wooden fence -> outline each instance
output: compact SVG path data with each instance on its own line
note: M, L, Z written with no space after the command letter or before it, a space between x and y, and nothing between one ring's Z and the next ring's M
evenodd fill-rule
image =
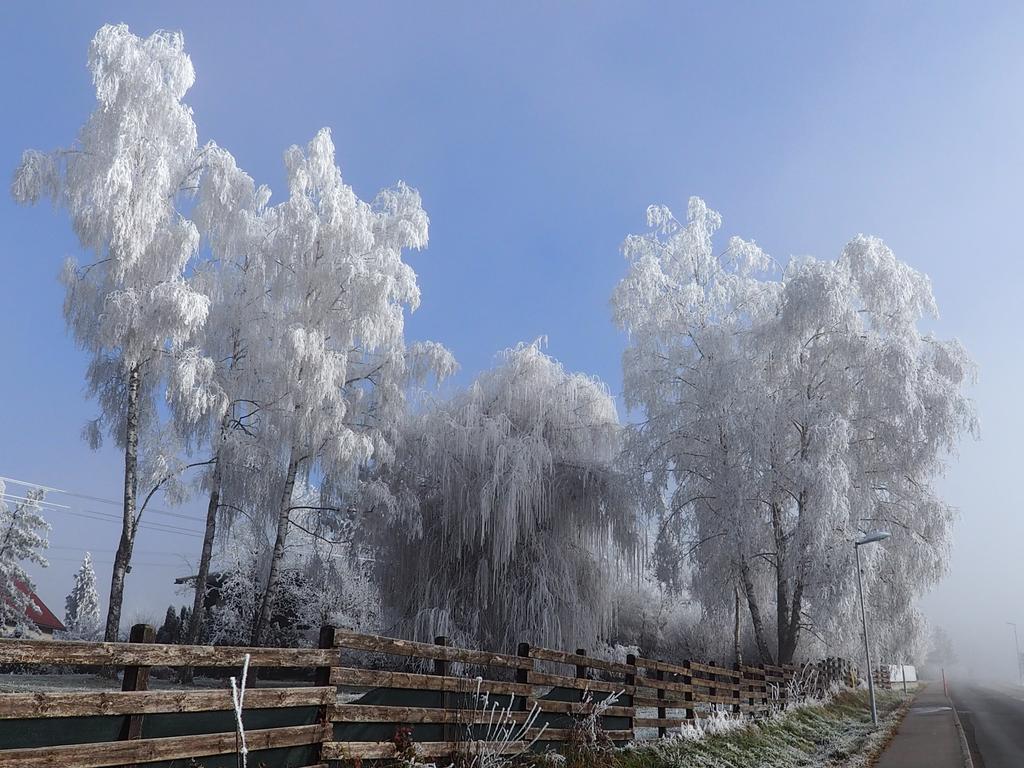
M687 661L680 664L630 656L623 663L597 658L580 649L573 653L521 644L514 655L452 647L442 638L432 644L355 633L331 627L321 629L319 648L301 649L155 645L151 626L138 625L127 644L31 640L0 640L0 665L123 667L121 691L0 693L0 726L7 720L19 737L15 747L0 728L0 768L100 768L203 758L206 768L231 765L238 748L229 689L148 690L149 670L156 666L208 668L237 675L248 653L251 668L303 670L304 685L252 678L245 699L248 752L278 751L255 756L281 768L327 768L339 761L381 759L413 754L425 758L482 752L518 753L527 748L560 748L586 731L611 744L664 735L685 722L723 712L740 717L758 717L785 703L792 684L803 672L792 666L731 666ZM65 738L76 719L94 718L87 737ZM26 735L38 732L42 743L24 744ZM821 675L835 675L834 668L820 664Z

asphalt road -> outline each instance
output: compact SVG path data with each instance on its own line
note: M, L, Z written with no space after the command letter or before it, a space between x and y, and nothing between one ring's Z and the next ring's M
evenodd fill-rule
M968 738L975 768L1021 768L1024 764L1024 688L996 683L985 684L955 681L950 684L949 692Z

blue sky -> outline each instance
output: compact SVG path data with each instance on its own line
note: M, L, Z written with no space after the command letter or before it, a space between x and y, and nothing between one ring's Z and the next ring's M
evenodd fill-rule
M931 275L942 314L936 332L962 339L980 364L981 381L974 391L982 417L983 441L966 446L942 486L963 511L952 575L927 604L934 617L953 626L988 626L992 654L1003 653L1004 620L1024 620L1016 545L1024 537L1014 481L1022 422L1018 393L1022 363L1018 328L1022 270L1016 236L1021 200L1024 49L1019 45L1024 9L1020 4L826 4L380 3L365 7L341 3L5 4L0 11L0 79L5 107L0 126L0 168L11 174L23 148L68 145L93 104L85 58L88 42L99 25L124 21L139 35L158 28L181 29L198 75L189 97L201 135L230 149L254 178L283 193L282 151L330 126L343 173L363 198L401 178L419 189L431 219L431 247L409 257L421 280L423 307L409 319L409 336L442 341L454 350L467 378L491 363L496 350L546 333L550 352L572 369L599 375L618 393L623 340L609 321L608 296L626 267L617 247L627 233L642 230L645 207L655 201L682 210L689 195L701 194L725 219L724 233L752 237L777 258L806 254L833 256L859 231L883 236L900 257ZM0 473L111 499L119 495L118 458L112 450L90 453L77 434L94 407L83 399L83 357L63 330L59 262L77 246L65 218L45 205L24 210L0 194L0 257L3 261L0 333L5 365L0 385ZM143 530L128 588L126 616L156 614L173 596L171 577L187 570L174 553L195 557L198 539ZM82 547L94 547L97 561L110 563L118 529L111 524L55 512L53 566L37 577L43 596L59 613ZM75 508L117 512L96 502L62 500ZM99 566L100 582L109 580L109 565Z

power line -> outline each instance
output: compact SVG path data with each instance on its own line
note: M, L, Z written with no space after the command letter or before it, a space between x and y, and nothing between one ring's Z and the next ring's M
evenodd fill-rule
M202 538L203 534L195 530L180 528L173 526L168 526L158 523L140 523L136 526L141 529L178 535ZM114 523L121 524L122 520L118 517L91 510L84 510L79 512L65 511L69 514L85 518Z
M180 569L186 566L184 563L155 563L135 561L133 558L132 567L138 566L153 567L160 567ZM46 557L47 561L80 563L78 559L74 558ZM113 565L113 561L95 560L92 562L99 565Z
M83 518L105 522L109 522L121 524L123 521L121 517L112 514L89 509L77 510L70 507L62 508L48 508L47 512L61 513ZM137 527L142 529L165 533L202 538L203 534L199 531L157 522L140 522ZM7 498L8 494L3 494L0 498Z
M117 551L112 549L73 545L59 545L49 544L46 550L64 550L69 551L97 553L113 554ZM181 553L163 550L147 550L133 549L133 554L137 554L176 557L183 557Z
M0 476L0 480L10 482L24 487L37 488L47 491L85 500L107 504L119 507L123 507L123 500L117 500L90 495L35 483L19 479L4 476ZM188 520L194 522L204 522L201 518L151 507L147 507L145 512L164 516Z
M5 499L23 502L34 502L40 506L71 509L68 505L59 504L42 499L20 496L8 493L6 491L0 495Z

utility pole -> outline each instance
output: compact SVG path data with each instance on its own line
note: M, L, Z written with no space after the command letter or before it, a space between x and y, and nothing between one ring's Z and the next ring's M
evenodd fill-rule
M1009 625L1013 627L1015 642L1016 658L1019 684L1024 687L1024 666L1022 662L1017 629L1016 623L1012 622L1005 622Z

